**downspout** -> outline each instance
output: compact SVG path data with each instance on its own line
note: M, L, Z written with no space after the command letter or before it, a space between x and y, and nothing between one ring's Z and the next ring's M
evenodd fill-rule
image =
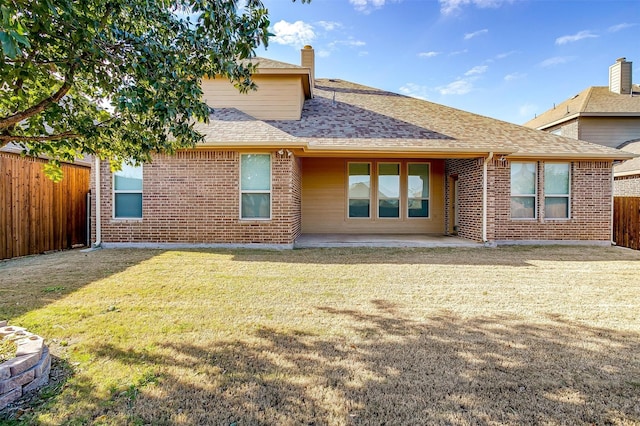
M482 242L486 244L487 242L487 221L488 187L488 163L493 159L494 153L490 151L488 157L484 159L483 164L483 192L482 215Z
M93 247L101 247L101 184L100 173L101 163L99 157L96 156L95 161L95 189L96 187L95 196L95 213L96 217L95 221L96 231L96 239L94 243Z
M615 179L613 167L614 163L612 161L611 174L611 208L610 215L611 213L610 228L610 235L611 245L617 245L615 238L614 232L615 202Z

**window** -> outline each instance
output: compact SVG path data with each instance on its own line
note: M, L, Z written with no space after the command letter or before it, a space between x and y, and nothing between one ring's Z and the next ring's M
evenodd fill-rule
M348 168L348 218L370 218L371 181L371 164L367 163L349 163Z
M429 219L430 167L429 163L413 163L402 161L395 162L375 161L368 162L349 162L347 168L347 217L355 219L425 219Z
M408 194L408 218L425 218L429 217L429 164L423 163L410 163L408 166L408 184L407 188Z
M142 218L142 194L143 170L142 166L134 166L123 164L120 171L114 172L113 176L114 208L114 218Z
M514 219L532 219L536 218L536 162L511 162L511 217Z
M544 204L545 218L569 218L570 182L570 163L545 163L544 168Z
M378 163L378 218L400 218L400 164L396 163Z
M241 219L270 219L271 215L271 156L268 154L243 154L241 157L241 183L240 187L241 193Z

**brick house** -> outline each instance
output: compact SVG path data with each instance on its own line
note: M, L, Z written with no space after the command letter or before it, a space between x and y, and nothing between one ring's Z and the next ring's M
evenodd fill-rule
M609 69L609 86L592 86L548 110L523 125L528 127L623 150L640 155L640 87L632 83L632 62L620 57ZM640 196L640 160L635 159L614 165L614 196Z
M93 241L104 246L184 245L292 247L301 235L369 234L384 235L452 235L489 244L556 241L607 244L611 243L612 163L633 156L619 150L527 128L421 100L336 79L315 79L313 49L307 45L302 51L301 67L261 58L254 79L260 88L254 93L240 94L223 78L203 81L204 98L213 109L209 124L198 125L206 141L194 149L182 151L173 156L154 155L152 163L111 174L107 162L95 163L91 190L100 203L94 208Z

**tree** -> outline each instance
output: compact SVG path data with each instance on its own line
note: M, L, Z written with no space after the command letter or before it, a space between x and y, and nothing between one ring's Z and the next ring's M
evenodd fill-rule
M260 0L244 0L240 6L236 0L9 0L0 6L0 43L3 54L0 58L0 147L12 142L19 144L27 155L45 155L52 159L46 174L55 179L61 179L59 161L71 161L81 154L91 154L111 161L117 169L123 160L137 164L148 161L152 152L171 153L180 148L192 147L204 138L193 127L195 121L208 121L210 110L201 98L201 82L204 76L222 76L230 79L240 91L253 90L255 86L250 77L255 67L250 61L259 45L268 43L268 12Z

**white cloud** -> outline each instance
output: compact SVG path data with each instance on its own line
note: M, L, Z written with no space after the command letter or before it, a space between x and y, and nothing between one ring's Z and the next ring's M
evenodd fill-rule
M571 57L551 57L539 63L540 68L541 67L549 67L558 65L563 64L569 62L575 58Z
M354 38L350 38L346 40L335 40L329 43L328 46L330 49L334 49L338 46L345 46L354 48L355 47L361 47L366 45L366 42L360 40L352 39Z
M427 52L423 52L417 54L419 55L416 56L427 58L429 58L437 56L441 54L441 52L431 51Z
M466 76L479 75L484 73L488 70L488 66L486 65L482 65L478 66L475 66L463 74Z
M464 38L464 40L469 40L480 35L483 35L488 33L490 31L487 29L483 29L470 33L465 33Z
M427 94L429 90L427 86L424 86L413 83L406 83L405 85L399 88L399 92L404 95L424 100L427 99Z
M288 45L296 47L300 47L312 43L316 36L314 30L313 26L302 21L297 21L293 23L290 23L284 20L282 20L274 24L272 32L276 35L269 40L273 42L284 45Z
M366 42L359 40L346 40L344 44L351 47L358 47L365 46L366 44Z
M320 50L317 54L321 57L326 57L330 56L333 51L339 50L339 47L342 46L349 48L354 49L360 48L366 46L366 42L352 38L349 38L345 40L335 40L327 44L325 48ZM368 52L363 50L358 53L359 56L364 56L368 54Z
M459 13L462 9L462 7L469 5L473 5L479 8L497 8L501 6L506 3L512 3L514 0L439 0L441 8L441 13L444 15L453 15Z
M573 35L567 35L559 37L555 40L556 45L561 45L577 41L588 38L595 38L600 37L590 31L581 31Z
M386 3L394 1L400 1L398 0L348 0L354 7L358 11L364 13L369 13L373 10L383 7Z
M445 86L437 87L438 92L442 95L463 95L469 93L473 88L472 82L468 79L459 79L453 82L452 82Z
M629 28L633 27L639 24L635 23L619 23L621 24L614 25L608 28L608 31L611 32L616 32Z
M526 77L528 75L527 74L516 72L514 73L508 74L504 76L504 80L507 81L512 81L521 79Z
M518 51L513 50L513 51L506 52L498 54L495 58L498 59L504 59L516 53Z
M465 50L454 51L449 53L449 56L456 56L461 54L465 54L468 53L468 49L463 49Z
M338 22L328 21L318 21L316 24L322 28L326 31L334 31L334 30L342 28L343 26L342 24Z
M518 108L519 115L522 117L531 117L534 115L538 108L535 104L525 103Z

